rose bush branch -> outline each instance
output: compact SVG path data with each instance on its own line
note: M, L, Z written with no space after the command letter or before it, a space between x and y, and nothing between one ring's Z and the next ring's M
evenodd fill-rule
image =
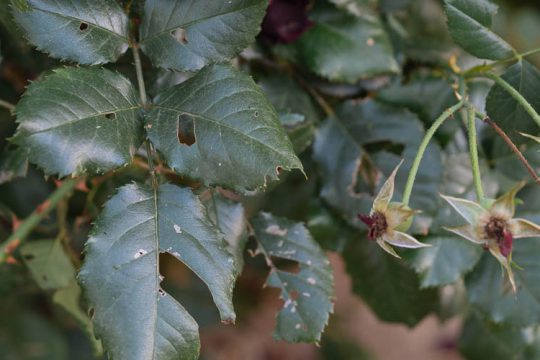
M55 209L60 202L71 195L77 185L84 180L78 179L68 179L63 181L57 189L49 196L47 200L28 217L24 220L21 223L14 232L10 235L8 239L0 245L0 263L4 262L9 256L14 247L26 240L36 226L40 224L40 222L48 216L51 211Z

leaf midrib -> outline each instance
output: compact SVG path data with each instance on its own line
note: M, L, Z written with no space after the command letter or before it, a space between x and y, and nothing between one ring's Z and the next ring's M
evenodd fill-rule
M289 161L293 160L281 152L277 149L272 147L256 138L249 135L245 133L238 129L213 119L202 114L199 114L177 109L163 106L161 105L154 105L155 108L173 112L180 114L188 115L198 119L212 123L219 127L223 127L228 129L244 137L249 139L254 142L258 143L264 147L271 150L282 157L286 160ZM291 165L279 164L286 168Z
M153 34L146 38L141 40L141 45L149 41L166 33L170 33L173 29L174 30L181 28L185 30L188 27L198 23L218 17L236 13L237 12L249 9L261 5L260 3L256 3L247 7L233 10L226 12L220 13L190 21L184 24L175 25L174 27L171 27Z
M127 43L128 42L128 38L127 37L113 31L93 22L85 19L78 18L74 16L59 13L48 10L46 10L39 8L36 7L32 8L36 11L39 11L53 15L65 18L82 22L87 23L110 34L123 40Z
M483 32L487 32L492 34L497 40L497 45L502 45L510 50L515 53L515 51L513 47L509 44L501 37L496 33L491 30L490 28L479 22L479 21L472 17L467 14L460 9L451 4L448 5L451 7L461 14L467 19L468 19L473 23L478 25L482 28ZM458 30L462 31L462 28Z
M122 112L140 108L140 106L135 106L133 107L118 109L110 111L106 111L94 114L91 116L87 116L82 118L78 118L73 120L56 125L52 127L29 133L29 136L31 136L50 131L52 131L65 126L70 126L79 122L84 121L101 116L114 113L115 114ZM108 121L116 121L116 119L111 119ZM24 121L20 123L24 125Z

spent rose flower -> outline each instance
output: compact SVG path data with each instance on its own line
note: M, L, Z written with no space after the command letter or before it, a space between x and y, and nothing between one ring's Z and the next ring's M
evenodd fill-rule
M375 240L380 247L393 256L400 258L400 257L389 244L400 247L409 248L418 248L430 246L429 244L425 244L420 242L413 237L396 229L404 226L411 219L415 212L406 205L401 203L395 203L391 202L394 190L394 183L396 174L402 162L393 170L393 171L380 190L374 201L373 206L369 215L358 214L358 218L368 227L368 239Z
M312 27L313 23L308 17L308 12L309 0L271 0L265 17L262 24L262 30L260 36L263 40L270 44L283 43L291 43L298 39L301 35Z
M516 292L516 287L513 272L511 267L512 263L512 252L514 239L532 237L540 237L540 226L522 218L513 218L515 211L515 195L521 190L525 183L522 182L505 194L492 202L489 206L483 207L479 204L468 200L441 195L467 222L468 224L458 227L444 228L472 242L483 246L487 250L499 261L506 271L514 293Z

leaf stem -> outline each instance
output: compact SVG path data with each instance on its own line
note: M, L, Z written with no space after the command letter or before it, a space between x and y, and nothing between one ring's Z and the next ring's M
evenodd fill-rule
M540 53L540 48L538 48L519 54L519 55L518 59L529 56L534 55Z
M467 104L468 133L469 147L473 176L476 192L477 198L480 203L484 198L484 192L482 184L481 175L479 164L478 151L477 137L477 133L475 121L476 115L475 109L472 104Z
M456 104L446 110L439 116L428 130L421 143L415 158L411 169L409 175L405 188L402 202L406 205L408 205L410 200L411 195L416 176L422 159L426 149L430 141L437 130L444 122L463 106L464 103L463 100Z
M503 64L508 63L515 61L521 61L525 57L526 57L540 53L540 47L520 54L517 54L511 58L502 60L499 60L489 64L485 65L479 65L471 68L463 73L463 75L468 76L474 76L484 72L489 71L498 66Z
M540 128L540 116L528 101L512 86L501 77L498 75L490 72L478 75L484 77L491 79L517 101L524 109L533 119L537 124Z
M0 263L2 263L9 257L12 250L15 247L21 242L23 242L32 231L43 219L47 217L50 212L65 198L71 194L76 186L82 179L67 179L61 183L61 184L49 197L40 208L37 209L21 223L19 227L13 232L5 242L0 245Z
M132 47L138 84L141 102L145 111L148 106L148 100L145 87L145 83L142 68L142 64L139 52L139 47L137 43L133 43ZM149 140L145 139L145 145L147 154L147 158L149 170L152 180L152 184L155 190L158 186L155 168L154 167L152 152L152 148Z
M523 154L513 142L503 129L502 129L490 118L486 116L482 116L482 120L490 126L503 140L516 155L525 167L529 173L536 183L540 185L540 178L534 169L530 164Z
M13 113L15 109L15 105L8 102L4 100L0 99L0 107L4 108L8 110L12 113Z
M146 109L148 103L143 74L142 68L142 64L139 52L139 48L138 44L133 44L132 47L135 64L137 78L140 95L141 102L144 108Z

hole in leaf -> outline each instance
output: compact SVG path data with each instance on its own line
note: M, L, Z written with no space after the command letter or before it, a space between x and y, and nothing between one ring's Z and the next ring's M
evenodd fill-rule
M105 113L105 117L108 119L111 119L112 120L116 119L116 114L114 113L108 113L106 115Z
M186 44L188 43L186 31L184 29L180 28L171 31L171 36L175 38L176 40L177 41L185 45Z
M178 116L177 125L177 137L180 143L189 146L193 145L196 141L195 134L195 124L192 116L186 114L182 114Z
M94 308L92 307L88 309L88 316L92 319L94 318L95 312Z
M80 30L83 31L87 30L89 26L87 23L81 22L80 26L79 27Z
M300 265L297 261L291 260L281 257L279 253L272 253L271 255L271 259L274 265L280 270L288 272L293 274L297 274L299 273L301 269ZM285 250L285 252L289 252L289 251L293 252L290 250Z
M259 116L259 112L257 111L255 111L254 116L257 117Z
M196 313L198 309L205 308L205 318L217 323L220 318L217 309L213 304L212 296L206 284L187 266L172 255L176 250L174 249L166 249L167 252L159 254L159 273L163 278L160 287L166 296L172 296L185 307L188 312L192 313ZM161 293L158 288L158 294L161 295Z

